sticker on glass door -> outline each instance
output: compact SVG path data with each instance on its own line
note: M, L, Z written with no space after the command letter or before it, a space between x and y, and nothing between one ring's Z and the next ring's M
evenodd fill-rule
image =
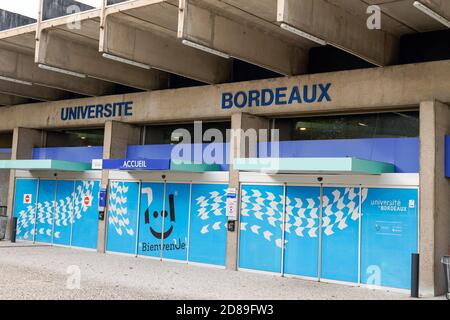
M288 186L287 189L285 222L285 242L284 273L306 277L317 278L318 274L319 242L320 226L320 187L294 187Z
M325 187L323 191L322 235L322 253L321 278L329 280L356 283L358 282L358 248L359 248L360 188L330 187Z
M241 211L239 261L239 267L243 269L249 269L270 272L281 273L281 250L283 242L282 236L283 206L284 186L246 185L242 187L241 200Z

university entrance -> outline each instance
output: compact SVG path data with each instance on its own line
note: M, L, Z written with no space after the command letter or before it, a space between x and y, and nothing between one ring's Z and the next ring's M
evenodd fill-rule
M313 179L299 176L298 180L304 180L305 184L292 183L297 179L291 176L283 183L284 176L269 176L250 174L244 174L241 190L239 269L273 273L285 276L292 276L319 281L367 285L404 289L410 289L411 253L418 253L418 186L414 186L415 180L414 175L388 175L384 177L326 177L324 183L312 183ZM390 185L389 181L396 181L397 185ZM341 182L348 180L348 184L330 182ZM257 180L262 182L255 183L247 182ZM272 182L264 184L263 180Z

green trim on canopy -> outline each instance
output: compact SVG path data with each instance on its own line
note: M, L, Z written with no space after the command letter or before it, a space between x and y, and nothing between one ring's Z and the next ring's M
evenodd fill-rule
M53 171L67 171L78 172L87 171L91 170L91 164L77 162L73 162L54 160L0 160L0 169L10 169L32 171L32 170Z
M386 173L395 173L395 167L393 164L366 160L355 158L247 158L240 158L235 160L234 167L236 170L253 172L299 173L319 173L342 174L367 174L376 175Z
M212 172L222 171L220 165L215 164L211 165L207 164L199 164L183 162L184 163L177 163L177 161L171 161L170 169L171 171L180 172L191 172L195 173Z

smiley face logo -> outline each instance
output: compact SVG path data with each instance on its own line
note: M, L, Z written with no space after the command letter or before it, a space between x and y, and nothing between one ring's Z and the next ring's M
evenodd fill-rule
M161 230L161 232L157 231L153 227L149 227L150 232L155 238L164 240L168 238L172 233L174 229L174 224L176 221L175 209L174 200L174 195L169 195L170 217L170 227L166 230ZM155 222L159 219L162 219L162 226L166 225L167 218L169 213L165 210L160 212L154 211L152 216ZM151 225L149 208L145 211L145 225Z

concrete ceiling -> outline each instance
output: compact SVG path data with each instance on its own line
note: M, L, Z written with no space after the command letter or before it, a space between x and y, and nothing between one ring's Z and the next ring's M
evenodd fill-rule
M229 82L231 74L231 58L236 58L285 75L298 75L306 72L309 48L321 46L316 42L287 31L279 26L286 24L372 63L381 66L395 63L399 37L408 34L446 29L444 25L426 15L413 6L415 0L162 0L132 0L79 13L76 18L80 23L80 28L74 28L74 15L50 19L6 30L0 32L0 86L1 104L19 104L28 101L47 101L71 98L74 94L86 96L114 95L117 84L143 90L154 90L167 88L169 74L176 74L210 84ZM379 5L382 11L381 30L369 30L366 25L368 16L367 9L369 5ZM444 17L450 19L450 0L420 0L426 5ZM45 65L54 70L44 69L38 65ZM55 72L55 68L69 73Z

